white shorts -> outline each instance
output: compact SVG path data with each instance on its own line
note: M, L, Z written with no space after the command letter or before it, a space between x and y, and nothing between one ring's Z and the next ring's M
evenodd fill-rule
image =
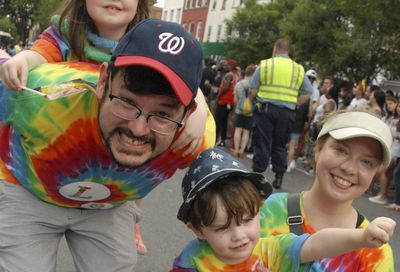
M0 272L54 272L56 267L57 253L60 240L64 234L74 261L76 272L95 272L104 271L133 272L137 259L134 235L134 223L139 220L140 212L131 200L118 207L105 210L90 210L60 207L43 202L22 187L0 180Z

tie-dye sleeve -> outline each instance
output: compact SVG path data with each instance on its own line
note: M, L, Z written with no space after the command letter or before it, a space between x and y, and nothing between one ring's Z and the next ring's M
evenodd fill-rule
M189 243L182 251L180 255L176 257L173 263L173 269L170 271L177 271L194 272L198 271L196 267L196 263L194 261L201 253L202 244L199 240L195 239L190 242Z
M6 120L10 113L8 101L8 92L0 80L0 106L1 104L0 111L0 122L6 123Z
M69 60L71 50L67 43L63 39L55 28L51 26L44 30L41 34L37 40L34 43L30 49L38 53L44 57L49 63L58 62Z

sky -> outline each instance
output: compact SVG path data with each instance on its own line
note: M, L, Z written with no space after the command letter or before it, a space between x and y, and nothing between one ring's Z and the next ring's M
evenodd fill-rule
M164 0L157 0L156 4L155 5L155 6L163 8L164 6Z

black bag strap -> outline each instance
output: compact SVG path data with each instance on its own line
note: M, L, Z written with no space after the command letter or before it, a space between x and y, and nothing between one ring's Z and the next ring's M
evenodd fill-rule
M289 224L290 232L299 235L303 234L302 225L304 221L304 219L301 213L300 204L300 193L292 193L288 195L287 208L288 213L287 222L288 226Z
M364 221L364 217L357 209L357 219L356 228L360 228L359 227L362 223Z

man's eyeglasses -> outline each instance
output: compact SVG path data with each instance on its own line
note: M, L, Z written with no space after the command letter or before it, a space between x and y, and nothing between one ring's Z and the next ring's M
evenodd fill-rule
M108 96L111 102L111 110L114 115L118 117L126 120L133 121L137 119L143 114L146 118L147 124L151 130L155 132L163 135L167 135L176 131L176 129L182 127L183 124L173 120L166 117L155 114L144 113L143 110L134 104L129 99L122 97L113 95L111 87L111 73L109 79L109 88L110 92L109 96Z

